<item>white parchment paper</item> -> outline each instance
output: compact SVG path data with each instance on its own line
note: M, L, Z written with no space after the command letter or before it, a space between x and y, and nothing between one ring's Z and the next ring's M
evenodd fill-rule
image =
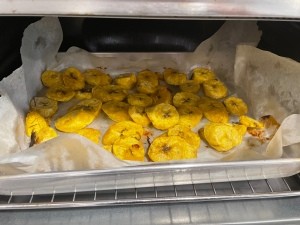
M108 68L105 70L113 76L122 73L142 70L146 68L156 71L162 71L164 67L170 67L187 72L196 65L211 67L217 75L230 89L231 94L237 93L247 102L251 111L251 115L257 118L264 115L272 115L282 123L280 128L270 143L253 145L251 136L247 136L241 145L227 153L220 153L202 145L199 152L197 161L226 161L280 158L283 154L283 147L300 142L300 130L297 126L300 121L299 109L300 93L297 86L300 82L300 63L255 48L261 36L255 22L243 21L228 21L210 38L205 41L192 53L164 53L129 53L93 55L79 48L71 47L63 56L57 53L63 37L61 28L57 18L45 18L31 25L25 30L21 50L23 65L11 75L0 82L0 121L2 121L0 132L0 170L2 174L34 173L39 172L111 168L139 164L119 160L101 147L78 135L66 134L61 134L56 138L28 149L28 139L25 135L24 128L24 116L28 110L29 100L43 88L40 79L41 72L46 69L60 70L70 66L74 66L82 70L97 67ZM111 121L103 122L100 117L90 126L100 129L103 133Z

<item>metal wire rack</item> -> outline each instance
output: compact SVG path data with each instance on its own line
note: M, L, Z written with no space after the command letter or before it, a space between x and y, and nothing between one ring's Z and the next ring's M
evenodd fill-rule
M208 201L220 201L229 200L277 198L300 196L300 174L290 177L275 179L253 180L216 183L213 182L209 183L184 185L158 186L153 185L153 187L124 189L106 190L98 191L95 184L95 190L86 192L77 192L75 187L73 193L56 193L55 188L51 194L36 194L33 192L26 195L15 195L12 193L9 195L0 195L0 210L27 209L71 208L78 207L90 207L109 206L124 205L147 204L172 203Z

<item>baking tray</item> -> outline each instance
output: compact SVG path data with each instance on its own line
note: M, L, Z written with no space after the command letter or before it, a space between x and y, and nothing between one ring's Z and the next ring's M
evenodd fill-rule
M170 185L180 185L217 182L265 179L290 176L300 172L300 158L283 158L271 160L256 160L248 161L226 162L192 163L176 163L170 164L166 163L138 166L134 166L112 169L95 170L41 173L6 176L0 176L0 194L9 195L22 195L30 193L41 194L73 192L75 190L79 192L95 190L108 190L134 188L167 186Z

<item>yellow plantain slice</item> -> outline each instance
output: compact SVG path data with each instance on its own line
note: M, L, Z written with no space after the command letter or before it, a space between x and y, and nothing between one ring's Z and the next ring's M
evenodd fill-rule
M119 85L120 86L125 89L129 90L133 88L135 85L137 81L136 75L133 73L129 73L125 74L122 74L118 76L114 79L115 84Z
M181 125L176 125L173 127L168 129L168 136L178 136L182 138L196 150L200 147L200 137L195 133L187 126Z
M132 137L122 137L115 141L113 145L113 149L112 151L114 155L118 158L122 160L142 161L144 161L144 159L145 151L142 143L138 140Z
M177 124L179 120L179 115L175 107L169 104L164 103L160 103L162 104L159 104L149 108L146 108L146 112L148 117L152 123L154 127L158 129L163 130L167 129Z
M234 115L241 116L247 114L248 110L248 108L246 104L242 99L235 97L231 96L233 97L228 97L228 98L224 100L224 104L228 112Z
M144 130L142 126L134 122L130 121L123 121L114 124L109 127L104 135L103 134L102 142L104 146L109 146L113 144L114 144L114 142L120 138L126 137L130 137L140 140L144 132Z
M209 80L204 82L203 85L204 94L208 97L215 99L218 99L223 98L227 96L227 92L228 92L227 88L224 83L216 79L212 79L214 80Z
M129 105L129 104L122 102L113 101L109 101L109 102L104 103L102 107L103 112L112 120L116 122L126 121L127 120L131 120L131 118L128 113Z
M153 99L149 96L147 94L139 93L132 93L134 94L129 94L127 98L127 102L131 105L135 106L146 107L151 106L153 102Z
M187 79L187 75L184 73L179 73L179 72L175 70L170 68L166 68L164 71L164 79L167 84L174 85L181 85L185 83L186 83Z
M48 127L48 124L44 117L42 117L39 113L35 111L30 111L32 112L27 113L25 120L25 127L26 135L29 137L31 137L32 133L37 133L42 129L45 127Z
M46 96L50 99L57 101L64 102L66 102L72 99L75 95L75 91L69 89L65 89L67 88L63 86L53 86L55 87L48 88L46 94Z
M247 127L248 128L264 128L264 127L263 123L260 122L254 119L244 115L242 116L240 116L239 119L239 123Z
M177 107L179 107L183 105L196 106L198 105L198 100L199 102L200 98L198 95L188 92L179 92L175 94L173 98L173 105Z
M62 76L63 83L65 87L70 89L73 90L80 90L84 88L85 84L84 76L81 73L77 68L73 67L70 67L63 71Z
M216 78L215 73L211 70L207 68L203 68L199 67L200 68L195 68L192 72L192 81L193 79L196 83L200 84L204 83L206 81L211 80Z
M47 70L43 72L41 76L41 79L44 86L49 87L58 86L63 85L62 76L63 75L59 72L50 70Z
M148 155L151 160L155 162L162 162L166 161L175 160L192 159L197 157L197 151L189 144L182 138L178 136L160 136L156 138L155 138L151 144L148 151Z
M171 104L172 102L172 95L171 93L166 86L158 86L157 90L158 91L150 96L152 97L154 104L156 104L164 103Z
M58 110L58 106L57 101L50 99L46 97L34 97L30 102L30 109L37 112L42 116L46 118L53 116L57 111Z
M47 127L42 128L40 131L35 134L35 143L37 144L45 142L54 138L57 137L57 134L55 130L51 127L47 126Z
M196 94L199 92L200 88L200 84L193 80L189 80L179 86L181 91L184 92L188 92Z
M96 116L98 115L100 111L102 106L102 102L99 99L93 98L89 99L82 100L75 105L69 108L68 111L68 112L76 110L83 110Z
M198 107L192 106L187 106L184 105L179 107L178 106L177 110L179 114L179 120L178 124L184 125L189 127L192 128L196 126L201 120L203 115L201 111Z
M229 150L238 145L242 142L242 137L238 131L232 124L224 123L209 123L204 126L204 135L205 139L211 147L218 151L223 152L229 151Z
M145 109L144 107L136 106L130 106L128 112L132 120L138 124L142 125L144 127L148 127L151 123L151 122L148 117L145 111Z
M156 73L152 71L148 70L142 70L144 71L140 71L137 75L137 83L136 87L138 92L148 94L152 94L156 92L159 84L159 75Z
M104 73L104 72L99 69L89 69L85 71L84 70L83 74L86 83L93 86L100 86L109 85L112 81L112 79L109 74Z
M99 141L101 133L99 130L92 128L84 128L75 132L76 133L80 135L85 137L91 141L97 144L99 143Z
M129 92L122 87L118 85L106 85L104 86L95 86L92 90L92 94L94 98L98 98L99 99L103 102L114 101L122 101L127 97L128 93Z
M200 97L199 104L198 106L203 113L203 114L209 121L219 123L227 123L229 120L229 116L227 111L224 105L220 102L216 100L207 98L208 97Z

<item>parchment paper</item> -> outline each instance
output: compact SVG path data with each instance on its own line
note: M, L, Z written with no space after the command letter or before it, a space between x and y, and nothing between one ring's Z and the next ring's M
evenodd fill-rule
M0 82L0 119L1 123L0 128L0 170L2 174L32 173L40 172L112 168L139 164L139 163L120 161L101 147L78 135L66 134L61 134L56 138L44 143L28 148L29 141L24 132L24 116L28 110L28 102L43 88L40 79L41 72L46 69L60 70L70 66L74 66L82 70L90 68L101 67L113 76L127 72L139 71L146 68L160 72L165 67L171 67L186 72L195 66L204 66L211 67L220 79L226 83L230 90L230 94L236 94L244 99L248 104L251 111L251 115L257 118L264 115L270 114L283 123L270 143L258 144L253 144L253 137L248 135L240 146L224 154L213 150L202 144L197 161L225 161L279 158L283 156L283 147L300 142L300 130L297 126L300 120L299 110L300 92L296 87L300 82L300 63L255 48L261 37L255 22L243 21L227 21L212 37L200 44L198 48L192 53L169 54L147 53L102 54L98 57L76 47L71 47L64 55L58 55L57 52L62 41L62 31L57 18L44 18L25 29L21 50L23 65L11 75ZM90 125L99 129L103 132L111 122L103 122L100 118Z

